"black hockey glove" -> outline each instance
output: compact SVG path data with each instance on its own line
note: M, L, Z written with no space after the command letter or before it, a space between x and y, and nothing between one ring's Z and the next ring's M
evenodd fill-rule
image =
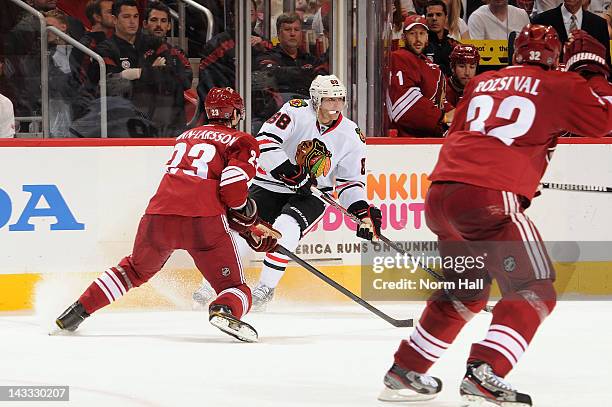
M382 214L380 210L374 206L369 204L365 201L361 200L353 203L347 210L362 221L358 226L356 235L363 239L374 241L378 241L382 223Z
M294 192L301 195L311 195L311 186L316 185L316 180L310 176L310 174L303 167L293 164L288 160L283 163L271 171L270 174L275 178L281 181L290 189Z

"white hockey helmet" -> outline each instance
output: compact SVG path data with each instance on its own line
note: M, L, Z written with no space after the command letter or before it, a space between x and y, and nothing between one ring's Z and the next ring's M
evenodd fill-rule
M334 75L318 75L312 82L310 88L310 94L313 106L316 112L319 108L323 97L333 98L340 97L346 98L347 92L346 88L342 83L339 78Z

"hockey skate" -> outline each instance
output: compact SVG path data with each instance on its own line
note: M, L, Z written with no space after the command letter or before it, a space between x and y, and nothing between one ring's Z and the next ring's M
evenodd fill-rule
M209 314L209 320L211 324L226 333L244 342L257 342L258 338L258 335L256 331L252 326L245 322L244 322L233 316L229 307L222 305L214 305L210 307Z
M203 280L199 288L193 293L192 298L194 302L193 307L195 309L205 309L208 305L217 295L215 291L209 283L205 280Z
M487 405L487 403L504 407L527 407L532 405L531 397L526 394L517 392L511 385L495 374L490 366L483 362L476 362L468 364L466 373L460 387L460 393L462 397L464 407Z
M435 377L403 369L396 364L394 364L384 377L384 383L385 387L379 395L378 400L383 401L397 402L404 401L421 401L430 400L436 397L442 391L442 384L441 380Z
M260 283L254 289L252 293L252 305L251 312L263 312L267 309L267 304L272 301L274 294L275 288L272 288Z
M56 334L64 332L74 332L79 326L89 315L85 310L82 304L78 300L69 307L57 318L55 322L59 330L50 331L50 335Z

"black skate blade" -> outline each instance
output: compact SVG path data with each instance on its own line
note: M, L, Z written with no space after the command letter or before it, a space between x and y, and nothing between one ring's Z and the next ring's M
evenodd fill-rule
M231 336L241 341L251 343L258 341L258 335L255 329L248 324L233 317L233 316L218 312L214 312L210 316L209 320L212 325Z

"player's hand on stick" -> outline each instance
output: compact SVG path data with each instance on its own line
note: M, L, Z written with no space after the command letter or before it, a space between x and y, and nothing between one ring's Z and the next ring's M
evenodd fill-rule
M240 208L232 208L228 209L227 214L228 223L231 229L241 233L251 229L256 223L258 219L258 213L257 206L254 200L247 197L245 205Z
M281 233L266 222L258 218L256 224L252 226L249 230L239 234L247 241L247 242L252 249L258 252L273 252L278 244L278 240L282 237Z
M380 210L364 201L356 201L347 210L361 220L361 222L358 226L357 232L357 236L363 239L374 241L378 241L381 232L382 218L382 214Z

